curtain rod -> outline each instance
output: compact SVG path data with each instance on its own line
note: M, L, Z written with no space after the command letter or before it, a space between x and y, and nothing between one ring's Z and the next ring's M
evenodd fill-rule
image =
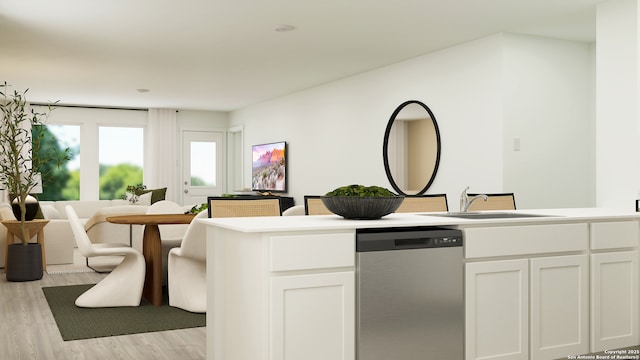
M118 107L96 106L76 105L64 104L60 104L40 103L34 102L30 105L37 106L45 106L60 107L79 108L94 109L117 110L123 110L144 111L148 111L148 108L136 108Z

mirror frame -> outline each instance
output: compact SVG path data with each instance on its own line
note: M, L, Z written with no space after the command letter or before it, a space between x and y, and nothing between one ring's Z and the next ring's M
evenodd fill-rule
M392 114L387 124L384 137L383 146L383 158L385 171L388 179L392 187L398 194L410 197L413 196L419 196L425 193L432 184L438 171L441 154L441 140L439 128L435 116L428 106L417 100L410 100L403 103L396 108ZM424 188L417 193L410 195L405 193L397 184L393 178L389 165L388 150L390 131L400 111L409 104L418 104L426 110L432 120L434 127L436 136L437 148L434 168L430 178Z

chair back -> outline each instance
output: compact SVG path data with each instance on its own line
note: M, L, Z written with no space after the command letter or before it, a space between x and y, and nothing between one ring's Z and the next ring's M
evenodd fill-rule
M396 211L396 213L419 212L444 212L448 211L447 194L427 194L429 195L411 196L405 197L404 201Z
M73 233L78 249L82 255L86 257L90 257L94 255L93 246L86 232L75 211L72 206L68 205L65 208L66 215Z
M487 193L487 201L483 201L481 198L473 202L469 208L469 211L497 210L514 210L516 209L514 193ZM469 199L479 194L468 194Z
M302 205L296 205L289 208L282 212L283 217L284 216L298 216L300 215L304 216L305 214L305 207Z
M331 215L333 214L324 204L319 196L315 195L304 195L305 213L307 215Z
M165 200L155 202L148 207L147 214L182 214L185 212L183 207L173 201ZM176 225L160 225L158 226L162 240L178 240L183 238L189 225L187 224L180 224Z
M206 218L208 215L207 211L202 211L197 214L188 226L181 244L181 248L184 255L191 258L195 258L204 261L206 260L206 225L199 223L196 219Z
M235 217L246 217L269 216L281 216L280 204L280 200L276 198L258 199L254 198L230 197L208 197L208 213L210 218Z

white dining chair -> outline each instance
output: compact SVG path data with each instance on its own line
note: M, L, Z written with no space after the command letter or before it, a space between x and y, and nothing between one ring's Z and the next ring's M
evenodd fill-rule
M207 306L206 259L206 225L198 222L197 219L208 217L207 211L202 211L191 221L185 234L180 247L171 249L168 256L168 283L169 305L183 309L191 312L202 313L206 312Z
M92 244L74 209L70 206L66 206L65 209L79 252L86 257L109 256L124 256L122 262L102 280L78 297L75 302L76 306L92 308L103 307L134 306L140 305L144 283L146 267L143 255L138 251L123 243L111 243Z
M305 209L304 205L296 205L289 208L282 212L282 216L304 216L305 214Z

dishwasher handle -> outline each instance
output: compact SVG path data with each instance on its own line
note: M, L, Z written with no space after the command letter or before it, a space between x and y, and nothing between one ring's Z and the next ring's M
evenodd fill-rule
M394 242L394 247L398 249L405 248L428 247L430 239L426 238L416 238L414 239L395 239Z

